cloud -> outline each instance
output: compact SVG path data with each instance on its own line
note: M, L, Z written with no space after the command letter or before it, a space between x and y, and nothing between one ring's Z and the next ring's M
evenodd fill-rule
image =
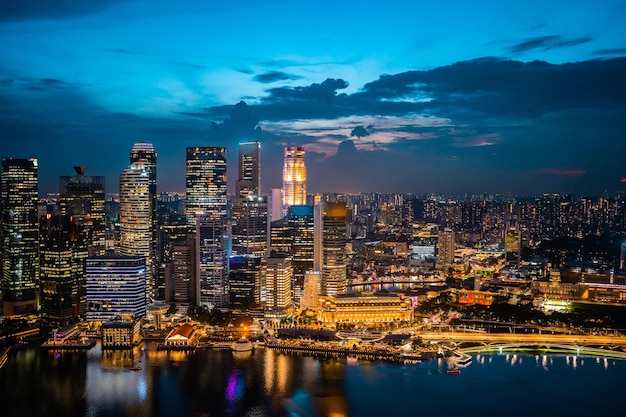
M556 168L542 168L544 169L535 170L531 173L539 175L549 175L565 177L578 177L582 176L586 173L585 169Z
M259 126L259 118L255 111L249 106L245 102L241 101L231 109L229 116L225 118L222 122L212 122L209 131L209 138L215 141L229 143L236 141L241 142L259 140L262 132Z
M301 77L283 72L279 71L272 71L257 75L252 79L255 81L268 84L280 81L291 80L296 80L301 78Z
M513 53L521 53L536 49L545 50L549 50L557 48L562 48L571 47L590 42L594 38L584 37L572 39L568 39L561 35L549 35L545 36L533 37L517 43L513 45L508 50Z
M351 130L350 137L355 136L359 138L365 137L370 135L370 133L367 129L362 126L357 126Z
M611 55L626 55L626 48L612 48L608 49L599 49L594 51L593 53L597 55L604 55L602 56Z

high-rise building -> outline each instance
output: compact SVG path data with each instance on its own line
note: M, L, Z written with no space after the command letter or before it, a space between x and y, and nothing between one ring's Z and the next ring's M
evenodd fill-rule
M454 260L455 250L455 232L451 229L445 228L438 232L438 241L437 245L438 251L437 260L437 264L439 268L444 268L448 267L453 264Z
M305 205L307 193L306 186L305 150L301 147L286 147L284 153L283 178L283 201L284 211L288 206L295 205Z
M304 282L303 294L300 300L300 307L302 310L309 309L315 310L319 304L319 298L322 293L322 280L320 272L316 272L311 270L306 272Z
M82 223L80 218L67 215L55 215L47 214L40 219L40 264L41 312L50 320L58 325L65 325L77 320L85 315L86 311L85 272L85 264L88 253L88 230Z
M260 142L247 142L239 144L239 176L236 185L236 197L240 198L253 197L261 196L261 176L260 153Z
M346 293L347 267L346 238L347 229L346 224L347 209L345 202L322 202L315 206L315 249L314 270L322 272L322 290L324 295L337 295Z
M158 234L159 226L158 205L157 182L157 154L154 148L153 144L145 142L138 142L134 144L130 154L130 164L142 161L148 174L151 217L151 230L152 234L151 243L153 247L151 251L153 258L150 262L153 266L150 270L151 275L148 281L156 282L158 275L158 261L160 258L160 248L158 244ZM155 290L159 285L153 284L153 295L151 296L162 300L164 295Z
M204 217L222 220L227 217L227 192L226 169L226 149L222 147L191 147L186 149L186 203L185 214L187 218L187 223L191 230L195 229L196 213L201 212Z
M172 244L171 249L171 270L172 294L170 300L179 305L189 305L195 303L196 285L196 262L195 239L189 239L185 242L177 242Z
M149 191L149 172L144 161L132 162L120 175L120 254L126 256L142 256L146 258L147 280L146 286L147 292L146 297L154 298L154 251L152 227L151 197Z
M305 272L314 268L314 213L313 206L301 205L295 206L290 206L286 216L282 219L271 223L270 238L270 245L271 251L279 253L287 253L292 257L293 273L293 297L295 302L298 303L303 293Z
M267 258L266 287L265 315L266 320L277 321L286 318L293 308L293 303L291 287L292 281L292 270L291 258L288 254L280 253L274 253Z
M85 175L88 166L75 166L76 175L59 177L60 191L59 198L60 214L73 217L73 221L83 226L87 235L87 243L90 256L105 254L106 246L106 221L104 205L105 199L105 176L89 176Z
M3 307L5 315L30 312L37 309L37 291L39 283L39 244L38 233L39 229L38 214L38 164L36 158L22 159L7 158L2 161L2 168L0 186L1 223L0 230L1 242L1 278L3 298Z
M267 254L267 237L268 215L267 198L260 195L260 144L256 142L239 144L239 177L236 183L236 195L233 200L232 215L232 254L242 255L249 254L264 258Z
M137 318L143 318L146 314L146 261L144 256L127 256L108 255L96 257L89 257L86 261L86 289L87 311L86 316L88 321L108 321L119 315L130 314Z
M229 274L229 298L231 307L240 308L251 308L260 305L261 278L263 265L261 257L253 255L238 255L230 257L229 262L230 271Z
M208 307L225 307L228 302L228 257L226 247L226 235L223 221L204 216L200 213L196 213L196 254L197 300L197 305Z
M157 299L171 301L173 298L174 284L171 279L173 271L174 251L174 246L187 244L189 236L188 227L185 219L181 216L170 220L159 226L159 237L158 241L159 251L158 273L156 283ZM195 265L192 265L194 271L193 273L195 278ZM195 241L195 235L193 239Z

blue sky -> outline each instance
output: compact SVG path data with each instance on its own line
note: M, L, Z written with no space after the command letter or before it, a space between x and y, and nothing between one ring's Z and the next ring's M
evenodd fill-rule
M11 0L0 4L0 134L2 157L37 157L40 163L40 192L56 191L59 175L71 175L73 165L89 164L89 174L107 176L108 189L114 192L134 141L152 141L159 155L158 190L184 190L184 147L189 146L227 146L229 158L229 183L234 184L237 142L256 139L262 141L263 189L280 187L282 147L289 144L306 147L310 191L467 192L509 192L524 195L552 192L588 194L621 191L626 171L621 157L626 151L626 3L622 1L443 1L433 2L411 1L239 1L234 3L211 1L145 1Z

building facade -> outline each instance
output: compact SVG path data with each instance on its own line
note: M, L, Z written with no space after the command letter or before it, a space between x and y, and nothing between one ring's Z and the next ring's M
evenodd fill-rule
M216 307L220 308L226 306L228 302L228 258L226 246L227 236L223 221L204 216L200 213L196 213L196 249L197 305L211 308Z
M1 263L1 284L3 296L3 309L5 315L24 313L34 311L38 308L37 297L39 282L39 232L38 209L38 163L36 158L22 159L7 158L2 161L2 169L0 181L0 191L1 223L0 227Z
M291 286L292 284L292 260L290 256L286 254L281 253L279 254L271 254L267 259L266 284L265 317L267 321L279 321L287 317L293 311L293 303Z
M227 213L227 193L226 170L226 148L220 147L191 147L186 149L186 205L185 212L187 223L191 230L195 230L195 214L201 212L203 216L218 220L226 219Z
M96 321L101 322L108 321L119 315L129 314L136 318L143 318L146 314L146 261L144 256L107 256L89 257L86 261L86 291L87 311L86 316L88 321Z
M324 295L339 295L346 293L347 275L347 253L346 249L347 217L347 210L345 202L321 202L316 206L315 221L315 258L314 265L322 274L322 290Z
M283 178L283 210L286 211L286 207L293 205L304 205L307 203L306 199L307 195L306 178L305 152L302 147L286 147L284 153Z

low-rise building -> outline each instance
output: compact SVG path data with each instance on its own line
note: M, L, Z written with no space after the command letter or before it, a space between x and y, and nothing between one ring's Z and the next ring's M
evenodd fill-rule
M318 320L323 323L350 323L368 325L384 323L389 323L397 321L402 322L408 322L412 321L414 316L410 298L406 298L396 294L387 294L367 292L360 293L362 294L350 295L326 296L320 297L320 303L318 311Z
M103 323L101 327L102 337L102 346L104 349L131 348L139 343L141 339L140 332L140 320L112 320Z
M172 329L165 339L165 345L172 347L180 347L191 346L195 343L196 337L196 333L195 329L190 323L185 323Z

